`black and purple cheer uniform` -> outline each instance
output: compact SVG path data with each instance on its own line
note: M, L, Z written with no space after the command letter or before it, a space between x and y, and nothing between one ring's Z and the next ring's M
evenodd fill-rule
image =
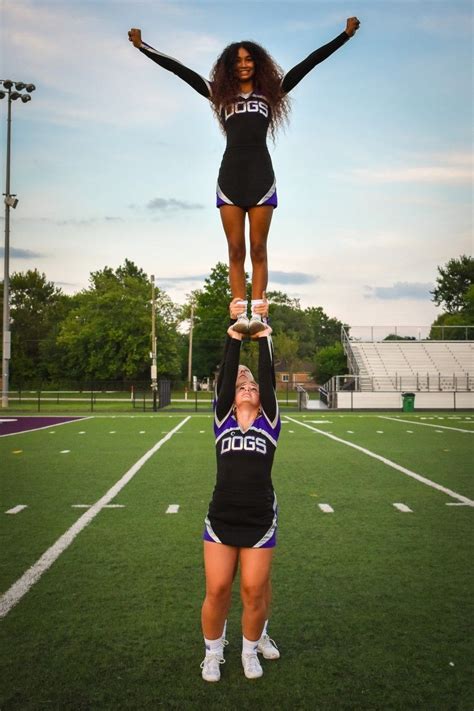
M217 207L224 205L234 205L246 209L254 206L265 205L277 206L276 182L271 159L266 142L267 133L271 118L271 108L265 96L255 92L237 95L234 101L221 108L227 142L217 181ZM212 83L177 60L162 53L143 42L139 50L165 69L174 73L204 97L210 99L212 95ZM285 74L282 80L282 91L288 93L318 64L327 58L344 44L350 37L343 31L338 37L315 51Z
M277 513L277 503L271 476L273 461L281 426L278 406L274 385L274 372L272 342L270 337L260 337L259 342L259 387L261 407L256 419L246 431L242 431L233 413L241 340L229 339L227 343L221 378L219 380L214 408L215 412L214 428L216 448L217 470L216 483L205 522L204 540L237 547L261 548L272 547L276 545Z

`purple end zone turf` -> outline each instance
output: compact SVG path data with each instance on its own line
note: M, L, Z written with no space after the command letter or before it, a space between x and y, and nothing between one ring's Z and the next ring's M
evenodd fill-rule
M39 417L0 417L0 436L19 433L56 425L79 420L84 419L83 417Z

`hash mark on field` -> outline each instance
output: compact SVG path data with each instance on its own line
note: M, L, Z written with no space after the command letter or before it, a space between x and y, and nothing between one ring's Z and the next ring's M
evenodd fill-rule
M27 505L18 505L10 509L5 512L7 514L16 514L23 510L23 509L27 508Z
M169 434L161 439L138 460L104 495L71 526L43 554L0 598L0 618L5 617L11 610L71 544L82 530L92 521L109 502L115 499L117 495L153 455L189 420L191 416L187 416L172 429Z
M22 450L12 450L12 454L16 454L14 455L20 454L24 451Z
M325 513L333 513L334 511L334 510L329 504L321 503L323 504L318 504L319 509Z
M59 452L62 454L70 453L72 451L70 450L63 450Z
M169 505L165 513L168 514L174 514L178 513L180 506L176 504L171 504L173 505Z
M413 512L408 506L402 503L393 503L393 506L397 509L402 512Z

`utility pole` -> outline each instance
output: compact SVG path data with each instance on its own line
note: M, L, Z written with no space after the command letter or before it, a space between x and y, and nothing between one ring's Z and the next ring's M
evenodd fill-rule
M157 392L158 388L157 381L157 352L156 345L157 347L156 338L156 309L155 286L155 280L154 275L151 275L151 288L152 296L151 303L152 307L151 311L152 317L151 342L151 386L153 394L153 411L157 411Z
M9 369L11 353L10 304L9 258L10 254L10 208L15 209L18 203L16 195L10 192L11 133L11 110L12 102L20 99L24 104L31 100L31 92L35 90L35 85L9 80L0 80L0 99L7 98L8 105L7 112L7 140L6 163L6 184L4 196L5 214L4 270L3 299L3 322L2 331L3 343L2 366L2 408L8 408L9 394ZM27 94L20 93L26 88ZM17 90L12 91L13 87Z
M188 385L190 391L192 388L192 356L193 338L194 316L194 303L192 300L191 305L190 330L189 335L188 365Z

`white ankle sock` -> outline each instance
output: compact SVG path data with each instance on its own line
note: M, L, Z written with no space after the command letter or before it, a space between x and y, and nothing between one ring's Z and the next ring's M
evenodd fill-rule
M242 654L252 654L256 653L258 642L258 640L254 641L247 640L245 636L243 636L242 639Z
M218 639L212 640L205 638L204 639L206 651L206 656L212 654L218 654L223 657L223 637L219 637Z
M254 307L257 306L261 305L265 303L263 299L252 299L251 301L252 313L254 316Z

